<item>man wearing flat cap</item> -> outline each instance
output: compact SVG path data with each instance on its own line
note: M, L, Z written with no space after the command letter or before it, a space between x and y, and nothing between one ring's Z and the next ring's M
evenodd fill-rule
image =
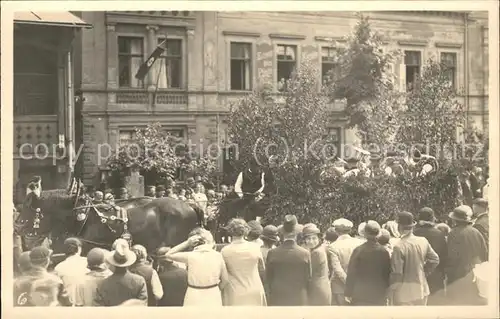
M395 305L426 305L429 294L429 289L426 277L433 272L439 263L439 257L428 242L426 238L413 235L413 229L416 224L412 213L403 211L398 213L397 220L399 231L401 235L400 240L395 244L391 259L391 267L389 299Z
M445 276L444 267L446 263L447 255L447 244L445 234L435 227L435 218L434 211L428 207L421 208L418 213L418 223L415 228L414 235L426 238L433 249L439 255L439 264L435 270L431 273L427 279L430 292L428 299L428 305L438 305L443 303L444 291L444 282Z
M363 241L357 238L351 237L350 233L354 224L346 219L342 218L334 221L333 226L338 236L337 240L329 245L328 249L332 273L330 280L332 292L332 305L345 305L346 303L344 292L347 275L347 270L351 255L355 248L361 245Z
M474 282L474 277L473 270L476 265L486 261L488 256L488 252L484 238L478 230L472 226L472 209L466 205L461 205L454 209L449 215L452 222L452 229L448 237L448 259L445 269L447 277L447 295L449 299L449 303L456 305L479 305L483 302L479 296L476 284Z
M284 241L280 246L268 252L266 263L266 280L269 290L269 297L268 304L271 306L308 306L308 289L312 275L310 252L297 244L296 239L299 232L297 217L293 215L287 215L284 220L282 229Z

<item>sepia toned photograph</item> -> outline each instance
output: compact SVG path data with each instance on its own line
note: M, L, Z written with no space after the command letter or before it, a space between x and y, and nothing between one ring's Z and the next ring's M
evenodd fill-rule
M9 118L9 135L2 135L2 152L12 142L11 177L2 179L3 204L5 220L12 223L13 249L2 252L12 256L12 282L3 286L14 302L7 307L225 307L317 307L338 309L372 307L388 309L398 306L488 306L499 302L491 287L498 285L498 258L497 235L490 236L489 206L499 198L491 190L498 163L490 157L490 126L497 126L498 119L490 117L491 93L490 65L490 18L488 9L447 11L430 10L316 11L247 11L226 10L122 11L117 3L114 11L62 11L62 7L30 11L25 8L12 11L12 76L1 81L12 81L12 103L2 103L2 127ZM3 237L10 237L10 228L3 229Z

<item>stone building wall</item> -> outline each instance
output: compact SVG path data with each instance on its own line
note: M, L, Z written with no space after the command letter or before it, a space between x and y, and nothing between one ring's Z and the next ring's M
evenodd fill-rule
M81 56L82 70L81 88L85 101L82 107L84 155L83 171L86 181L92 180L99 171L97 152L99 143L117 144L120 131L158 121L168 127L185 129L185 137L196 143L201 140L206 145L217 140L217 114L220 114L219 135L222 141L225 135L224 113L228 111L231 104L243 96L246 92L230 90L230 45L231 41L250 43L252 48L251 87L256 88L268 82L276 88L277 76L275 47L279 44L292 44L298 46L298 62L310 60L320 65L321 47L329 45L330 40L339 40L351 31L358 19L352 12L215 12L196 12L174 15L170 12L145 12L134 14L125 13L83 12L81 18L94 25L94 29L83 31ZM387 12L365 13L370 16L373 28L385 36L387 49L416 50L421 51L423 63L430 58L438 59L440 52L456 52L458 62L456 79L459 87L469 88L469 95L467 99L470 118L469 122L482 129L487 127L487 31L484 14L474 15L465 23L463 15L452 13L427 13L415 12ZM117 35L130 34L145 37L146 58L154 48L151 39L166 34L183 40L183 86L181 90L158 90L162 103L153 103L154 79L153 75L147 76L145 89L128 92L118 89L117 80ZM343 143L357 143L356 133L351 130L344 129L345 119L342 115L342 105L336 104L332 109L337 115L332 118L332 125L340 128ZM404 68L401 60L394 65L399 87L404 87ZM466 23L469 32L465 37Z

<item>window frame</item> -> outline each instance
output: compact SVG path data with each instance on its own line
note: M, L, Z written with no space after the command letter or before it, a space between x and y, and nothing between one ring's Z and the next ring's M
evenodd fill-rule
M146 80L141 81L142 86L138 87L126 86L120 86L120 57L125 55L120 52L120 46L119 44L120 38L133 38L142 40L142 60L141 64L145 62L147 51L147 40L145 34L135 33L131 33L117 32L116 36L116 40L117 50L116 49L117 62L116 66L117 68L116 77L117 85L119 89L126 89L139 90L146 89ZM139 57L128 54L129 60L129 66L132 57ZM135 75L131 75L132 77Z
M250 70L251 74L250 83L250 91L257 87L258 80L256 63L257 59L257 49L256 47L257 39L261 36L258 34L239 32L223 31L223 34L225 42L225 54L221 54L219 58L220 65L225 65L225 87L226 91L247 93L248 91L231 90L231 42L247 43L251 44L251 63Z
M406 79L407 77L407 68L408 66L412 67L416 67L418 65L410 65L412 64L407 65L405 60L406 58L406 53L409 52L414 52L419 54L419 65L418 63L419 76L423 75L422 74L423 66L423 58L424 60L423 52L419 50L411 49L404 49L403 52L403 62L405 74L403 80L405 84L405 88L408 93L408 84ZM413 78L414 82L418 79Z
M325 64L329 64L333 65L333 68L336 68L338 66L338 62L334 57L334 62L323 62L323 49L328 49L329 51L331 50L335 52L338 51L338 47L334 45L330 44L331 45L324 45L320 44L318 49L319 53L319 60L320 70L319 79L320 87L323 87L324 83L323 74L323 65Z
M463 77L463 57L461 48L438 48L438 54L440 64L441 62L441 53L452 53L456 54L455 80L455 90L458 90L463 84L462 75Z
M229 55L229 84L228 89L231 91L250 91L254 89L253 82L254 76L253 67L255 63L253 59L254 51L252 43L247 41L243 42L239 41L229 41L229 52L228 57ZM233 60L246 61L249 65L248 70L249 68L249 78L248 89L233 89L231 85L232 83L232 74L231 69ZM249 55L248 59L240 58L233 58L232 53L231 55L232 49L232 44L242 44L248 46L249 51Z
M295 68L298 69L300 66L302 61L301 56L302 52L301 48L303 39L289 39L281 37L276 37L272 39L273 55L273 86L275 92L280 92L278 89L278 61L277 56L278 46L284 45L287 46L296 46L296 58L295 62L296 62Z
M405 57L404 52L407 51L420 51L421 61L422 64L425 58L425 52L426 54L425 48L427 48L423 45L399 45L398 48L404 53L400 56L399 65L399 87L401 92L408 92L406 85L406 65L404 59ZM421 74L423 66L421 65L420 74Z
M279 63L282 62L288 63L293 62L295 63L294 68L295 71L299 67L298 56L298 49L299 45L295 44L281 43L277 43L275 47L274 56L275 54L276 75L276 81L275 86L276 84L276 89L278 92L282 92L281 91L278 86L278 84L280 80L278 77L279 69ZM286 53L286 49L289 48L294 48L295 58L295 60L279 60L278 57L277 51L280 46L283 46L285 50L285 55Z
M169 34L166 38L164 34L159 34L158 30L155 37L156 39L155 49L158 44L160 44L159 40L181 40L181 52L180 56L181 60L180 88L164 88L158 87L158 91L167 91L165 90L172 91L185 90L187 87L187 58L188 60L187 51L187 47L186 38L182 36L174 35ZM158 75L154 73L154 81L153 85L156 85L156 79ZM162 54L159 59L164 59L166 58L164 54Z

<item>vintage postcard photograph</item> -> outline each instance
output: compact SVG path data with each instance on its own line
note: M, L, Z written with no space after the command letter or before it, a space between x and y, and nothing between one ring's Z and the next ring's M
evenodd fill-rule
M2 113L2 313L7 317L168 317L315 318L330 317L486 318L499 316L498 95L499 4L491 1L350 1L214 1L33 1L2 1Z

